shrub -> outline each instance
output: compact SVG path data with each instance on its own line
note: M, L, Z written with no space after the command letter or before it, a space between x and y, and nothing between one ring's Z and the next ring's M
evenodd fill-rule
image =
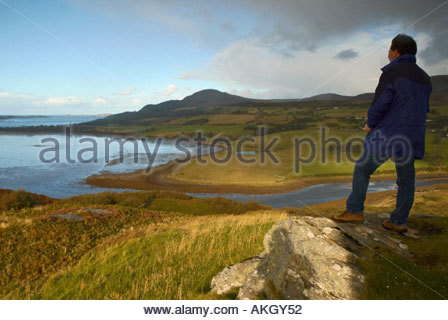
M0 209L6 210L15 209L20 209L29 207L33 207L34 205L38 204L39 200L39 196L35 194L29 193L23 190L19 190L17 191L13 191L8 193L4 193L0 198Z

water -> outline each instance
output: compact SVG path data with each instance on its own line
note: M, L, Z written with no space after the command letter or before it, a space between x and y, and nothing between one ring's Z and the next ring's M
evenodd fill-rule
M0 188L9 189L23 189L30 192L47 195L56 198L62 198L81 194L94 193L106 191L125 191L125 189L112 189L95 187L85 184L85 179L92 174L107 173L123 173L147 168L149 162L148 155L140 139L137 144L137 151L132 143L124 143L122 152L123 163L120 163L120 148L117 142L110 143L109 162L106 162L106 137L82 135L71 135L68 142L63 134L35 135L8 134L0 136ZM197 197L211 197L222 196L233 200L245 202L253 200L277 208L286 206L297 207L327 202L347 197L351 189L351 183L335 183L314 185L303 189L287 193L254 195L236 194L187 193ZM156 167L177 158L183 159L186 155L177 149L173 141L163 140L156 154L152 167ZM368 192L376 192L396 189L396 181L371 182ZM95 154L85 149L93 147L93 142L97 144L96 156L97 162L80 163L78 156L83 151L81 159L88 160ZM57 140L57 150L46 152L42 155L44 160L49 160L58 154L60 160L56 163L45 163L40 160L39 155L49 148L54 148ZM423 186L438 182L448 182L448 180L431 181L417 180L416 186ZM147 146L150 152L154 152L156 145L155 141L147 140ZM197 151L197 147L192 144L184 146L194 155ZM209 148L203 147L200 153L207 154ZM56 139L48 142L41 142L46 138ZM134 158L134 150L137 157L137 162ZM66 150L70 150L68 157ZM91 139L87 141L81 139Z
M246 202L251 201L257 201L263 204L269 205L275 208L280 208L285 206L292 207L302 207L306 205L313 205L346 198L350 194L351 188L351 183L333 183L331 184L322 184L310 186L302 189L286 193L272 194L229 194L207 193L189 193L187 194L200 198L221 196L236 201ZM372 182L369 184L368 193L392 190L396 190L397 187L394 179L389 181L384 181ZM416 187L421 187L441 182L448 183L448 179L443 179L436 181L429 181L422 179L416 179Z
M138 139L137 148L130 142L123 143L123 163L120 163L120 145L116 142L109 143L109 153L106 149L106 137L82 135L71 135L67 141L66 136L61 134L40 134L34 135L8 134L0 136L0 188L7 189L23 189L30 192L43 194L56 198L62 198L75 195L106 191L111 189L94 187L85 184L85 179L92 174L105 173L109 172L116 173L130 172L140 169L146 169L150 161L142 141ZM162 140L153 160L152 167L156 167L177 158L183 159L186 155L175 147L174 141ZM154 153L156 145L154 140L147 140L146 144L150 153ZM183 144L194 156L197 150L196 146ZM93 147L96 142L96 152L86 150ZM208 150L204 146L201 151L205 155ZM41 141L46 138L55 139L47 142ZM80 160L93 160L87 163L81 163ZM51 163L42 162L41 158L45 161L56 160ZM112 189L115 191L122 191L125 189ZM134 150L137 157L136 162L134 158ZM108 152L109 160L105 161ZM94 158L95 155L98 161L94 162ZM55 156L59 157L57 162ZM89 139L88 141L80 139Z
M64 125L73 124L92 121L94 120L104 118L99 116L83 116L61 115L51 115L47 116L27 116L25 117L21 116L17 116L13 118L5 119L0 118L0 127L19 127L23 126L58 125Z

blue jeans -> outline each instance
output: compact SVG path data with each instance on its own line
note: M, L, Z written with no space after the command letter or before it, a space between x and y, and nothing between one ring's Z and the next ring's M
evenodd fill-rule
M348 212L355 214L361 214L364 210L364 204L371 174L389 158L385 156L382 157L377 154L365 152L357 162L354 169L352 187L352 191L346 202L346 208ZM395 162L397 177L396 183L398 187L395 210L391 213L390 220L393 224L401 226L407 226L407 219L414 202L415 184L415 180L414 157L412 155L409 160L403 163Z

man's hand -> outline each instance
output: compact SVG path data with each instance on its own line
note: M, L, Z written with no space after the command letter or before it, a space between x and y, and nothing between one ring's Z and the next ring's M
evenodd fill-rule
M373 130L366 124L364 128L365 131L370 132Z

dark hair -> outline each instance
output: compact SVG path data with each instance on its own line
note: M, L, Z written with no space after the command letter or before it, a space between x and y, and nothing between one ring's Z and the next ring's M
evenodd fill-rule
M400 55L407 54L411 54L415 55L417 52L417 45L414 39L411 37L407 35L403 34L398 34L392 41L390 49L393 50L398 50L398 51Z

